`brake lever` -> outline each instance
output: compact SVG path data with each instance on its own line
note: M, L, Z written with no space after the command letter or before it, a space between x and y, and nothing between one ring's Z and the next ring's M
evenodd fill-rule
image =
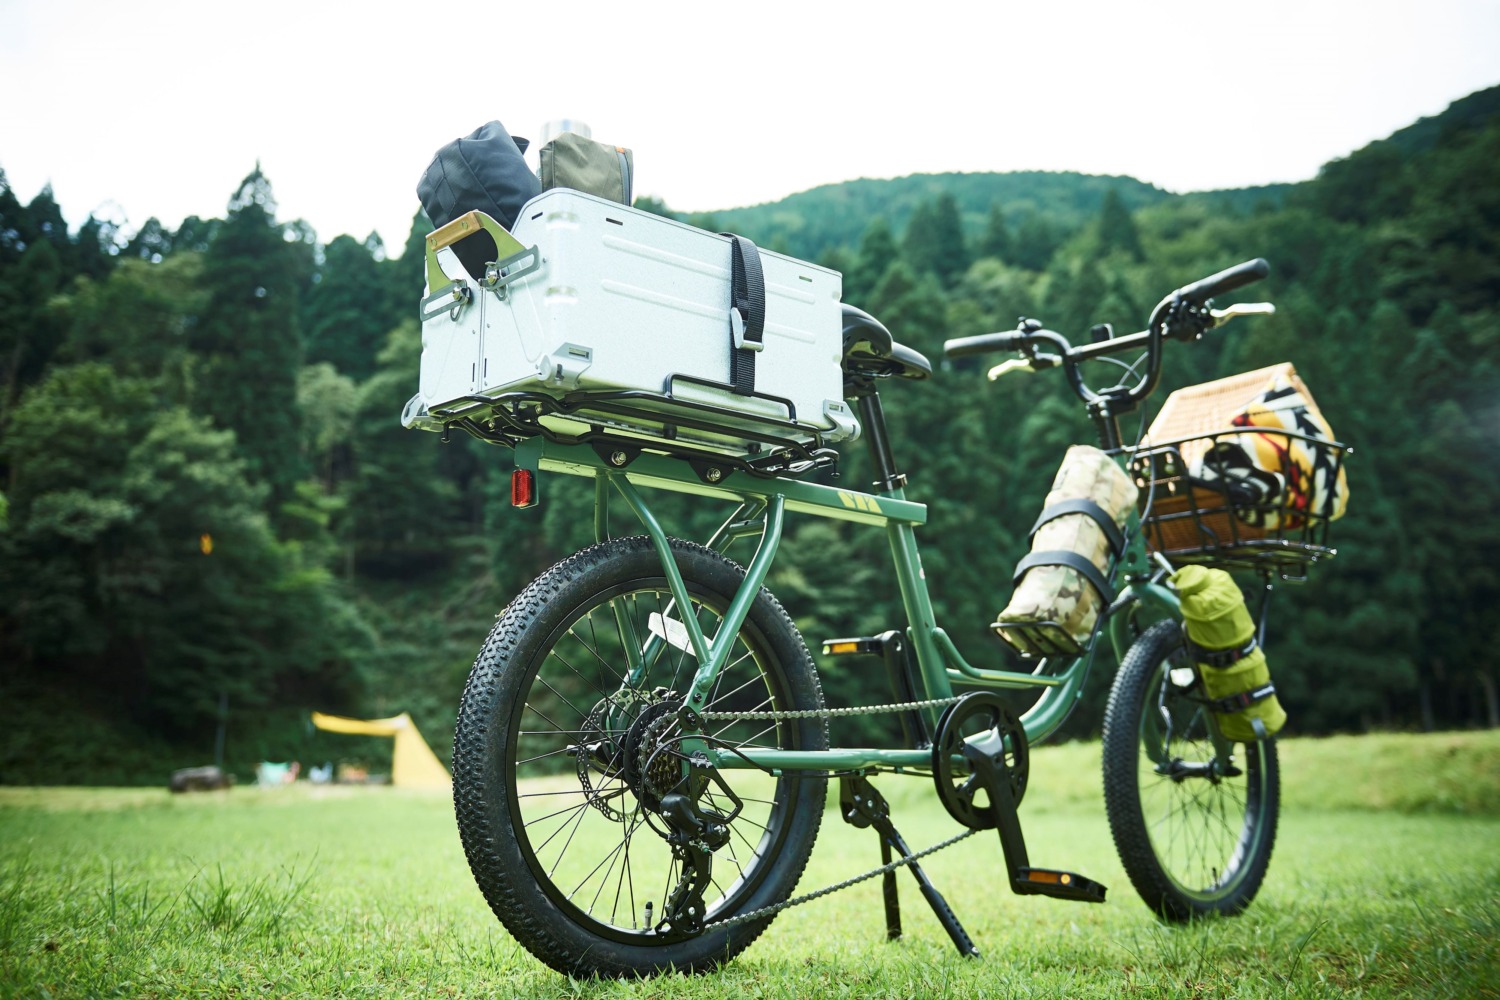
M1039 353L1029 357L1021 358L1013 358L990 369L988 373L988 380L993 381L1012 371L1021 371L1032 373L1048 368L1056 367L1062 363L1062 358L1058 355Z
M1238 316L1255 315L1273 315L1276 310L1274 304L1267 302L1257 303L1239 303L1233 304L1223 309L1210 309L1209 313L1214 321L1214 325L1218 326Z
M994 381L1007 374L1014 371L1032 373L1037 370L1033 365L1032 360L1028 358L1013 358L991 368L987 374L988 380Z

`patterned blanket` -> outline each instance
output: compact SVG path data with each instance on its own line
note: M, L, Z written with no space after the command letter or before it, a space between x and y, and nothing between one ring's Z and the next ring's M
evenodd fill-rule
M1227 490L1236 500L1236 512L1244 522L1271 530L1302 528L1309 514L1335 520L1344 514L1348 497L1347 479L1336 450L1317 444L1336 441L1330 426L1310 400L1281 372L1230 421L1233 426L1248 429L1245 433L1219 436L1190 474L1207 484Z

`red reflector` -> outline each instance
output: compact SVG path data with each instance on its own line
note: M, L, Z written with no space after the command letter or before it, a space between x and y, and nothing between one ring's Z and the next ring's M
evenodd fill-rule
M531 470L523 469L516 469L512 471L511 484L511 501L513 506L519 508L525 508L536 505L537 501L535 475Z

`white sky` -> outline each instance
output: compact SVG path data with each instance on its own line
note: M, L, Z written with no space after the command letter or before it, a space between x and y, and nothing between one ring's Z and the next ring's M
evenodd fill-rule
M324 240L376 230L398 251L417 205L413 186L438 146L493 118L534 139L544 121L569 115L590 123L595 138L634 149L639 193L654 193L679 210L718 209L769 201L825 183L923 172L1045 169L1131 175L1176 192L1308 179L1324 164L1500 80L1500 3L1495 0L1136 0L1005 0L915 3L754 0L747 2L368 2L173 0L0 0L0 166L24 204L49 181L71 225L113 203L133 228L155 215L174 229L187 214L220 218L237 183L259 160L274 186L282 219L306 218Z

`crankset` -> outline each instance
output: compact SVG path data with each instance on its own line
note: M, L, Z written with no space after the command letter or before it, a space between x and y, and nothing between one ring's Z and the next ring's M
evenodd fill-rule
M951 816L962 825L977 830L993 829L1000 823L999 804L989 792L987 769L975 764L982 761L1003 762L1003 779L1007 783L1014 805L1018 806L1024 796L1029 776L1029 751L1024 729L1018 717L999 696L988 692L974 692L948 708L940 718L932 753L934 780L938 796Z

